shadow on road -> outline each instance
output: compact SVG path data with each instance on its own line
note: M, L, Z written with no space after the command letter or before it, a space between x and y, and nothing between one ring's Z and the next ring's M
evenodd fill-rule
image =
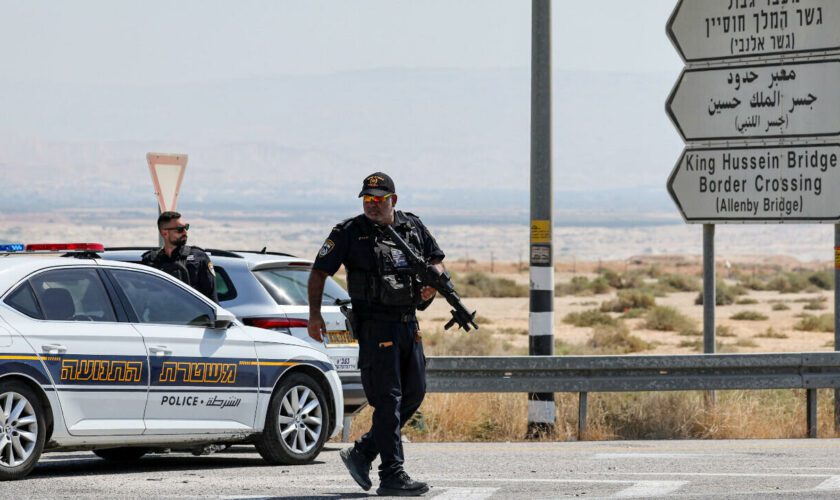
M64 476L76 476L151 472L188 471L207 471L215 469L220 469L250 467L262 467L268 469L274 469L279 474L285 469L325 463L316 460L310 464L299 466L291 466L287 465L275 466L270 465L260 458L250 458L231 456L221 453L208 456L174 455L149 455L137 461L128 463L110 462L99 458L92 454L79 454L56 457L50 460L41 460L27 480L48 479Z

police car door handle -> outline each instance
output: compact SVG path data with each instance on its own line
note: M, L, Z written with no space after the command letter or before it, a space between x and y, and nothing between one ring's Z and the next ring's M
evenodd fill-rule
M158 356L169 356L172 354L172 350L167 348L167 346L153 346L149 348L150 354Z
M67 352L67 347L63 345L59 344L46 344L42 345L42 349L45 353L50 354L62 354Z

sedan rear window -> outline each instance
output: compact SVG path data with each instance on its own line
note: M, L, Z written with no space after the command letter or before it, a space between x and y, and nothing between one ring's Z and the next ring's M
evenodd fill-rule
M43 316L36 301L31 287L28 282L24 282L6 298L5 302L12 307L22 313L36 319L43 319Z
M279 305L308 305L308 296L307 287L310 273L309 269L276 268L254 271L255 276ZM322 300L324 304L333 304L338 300L349 300L349 295L336 281L329 277L326 281Z

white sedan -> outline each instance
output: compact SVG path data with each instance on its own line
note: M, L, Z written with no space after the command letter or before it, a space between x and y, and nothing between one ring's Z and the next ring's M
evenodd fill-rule
M328 357L299 339L240 324L232 314L172 277L144 266L95 258L102 245L81 246L73 253L58 245L56 253L0 253L0 480L23 478L34 468L42 452L87 449L108 460L134 460L157 449L180 449L200 452L214 445L253 443L264 459L273 464L304 464L317 457L327 439L340 431L344 407L340 379Z

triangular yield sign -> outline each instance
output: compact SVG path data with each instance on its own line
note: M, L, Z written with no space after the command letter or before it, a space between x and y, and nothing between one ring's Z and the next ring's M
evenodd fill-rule
M178 197L188 158L187 154L171 154L147 153L147 161L161 212L176 210Z

